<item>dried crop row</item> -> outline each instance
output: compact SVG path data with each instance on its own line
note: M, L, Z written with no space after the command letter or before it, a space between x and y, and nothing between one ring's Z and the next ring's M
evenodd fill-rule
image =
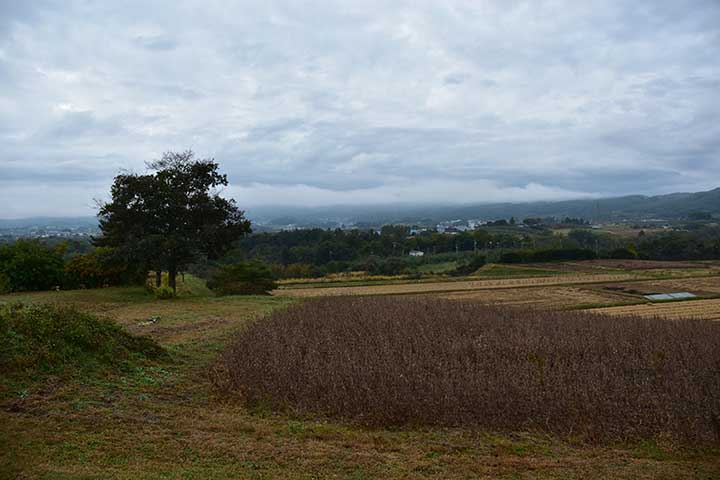
M664 293L686 291L696 293L705 293L716 294L720 293L720 276L707 276L705 277L674 279L645 281L637 283L643 290L660 293ZM625 284L632 288L635 283Z
M720 299L709 299L705 300L697 300L676 302L660 303L651 303L638 305L600 308L587 310L592 313L612 315L632 315L644 317L663 317L673 319L686 319L693 318L709 320L720 320Z
M453 300L471 301L483 304L496 305L526 306L541 309L560 309L566 307L572 307L591 304L597 305L601 304L612 305L628 300L627 297L608 292L584 288L570 287L539 287L537 288L507 289L490 289L465 292L454 292L441 294L437 297Z
M567 285L626 281L641 278L632 274L602 274L600 275L572 275L511 279L477 280L427 283L414 283L370 286L314 288L290 288L274 290L273 294L278 295L298 297L336 296L369 295L410 294L418 294L438 292L446 292L529 287L552 285Z
M596 313L614 315L638 315L646 318L651 317L660 317L672 319L689 319L694 318L708 320L720 320L720 299L710 299L708 300L701 300L648 304L594 309L590 311Z

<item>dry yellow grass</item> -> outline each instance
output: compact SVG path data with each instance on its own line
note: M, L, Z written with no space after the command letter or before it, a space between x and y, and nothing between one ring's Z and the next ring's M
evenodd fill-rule
M645 290L662 293L688 291L689 292L699 294L720 294L720 276L707 276L707 277L672 279L648 281L640 283Z
M278 296L305 297L356 295L420 294L432 293L514 288L556 285L570 285L596 283L622 282L642 278L634 274L602 274L598 275L570 275L543 277L461 281L426 283L417 283L382 285L341 287L279 289L272 293Z
M376 281L406 279L410 277L410 275L372 275L364 271L354 271L350 272L345 272L329 274L321 277L301 278L288 278L277 281L279 285L309 284L322 283L329 283L353 281Z
M699 300L659 303L650 303L635 305L593 309L588 311L596 313L615 315L624 315L629 314L647 317L657 316L674 319L693 318L698 318L710 320L720 320L720 299L707 299L705 300Z
M512 289L493 289L477 290L466 292L455 292L439 294L439 297L455 300L471 301L486 304L522 306L530 306L534 308L546 309L550 310L589 304L601 304L612 305L629 300L626 296L595 289L559 286L561 287L547 287Z

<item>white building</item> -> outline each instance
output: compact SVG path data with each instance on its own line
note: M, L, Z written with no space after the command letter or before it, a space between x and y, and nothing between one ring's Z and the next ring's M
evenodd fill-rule
M410 256L416 257L420 257L424 256L424 252L419 250L411 250L409 253Z

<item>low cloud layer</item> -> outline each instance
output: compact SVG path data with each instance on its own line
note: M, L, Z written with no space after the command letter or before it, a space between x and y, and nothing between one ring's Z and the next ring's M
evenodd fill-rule
M120 169L140 170L167 149L194 149L199 155L216 157L233 185L225 191L245 207L270 204L304 205L410 203L457 203L546 200L717 188L720 171L720 5L716 0L675 1L529 2L424 1L376 2L243 2L233 7L219 1L96 2L40 0L36 2L0 2L0 218L39 215L86 215L94 213L94 199L106 196L113 176Z

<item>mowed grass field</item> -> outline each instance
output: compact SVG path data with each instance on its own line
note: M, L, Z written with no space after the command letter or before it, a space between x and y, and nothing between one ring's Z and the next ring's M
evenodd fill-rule
M21 385L0 380L0 478L89 479L337 478L358 479L383 478L570 478L720 478L720 449L683 446L662 437L634 443L587 444L574 439L522 431L494 432L460 428L371 428L315 417L297 417L260 407L249 410L238 401L220 396L211 382L218 357L234 334L271 312L286 308L303 299L285 296L214 298L198 284L192 284L184 296L170 301L157 301L139 288L33 293L0 296L0 302L53 303L69 305L113 319L132 333L150 336L167 349L171 358L124 371L88 377L72 375L44 376ZM516 292L524 292L536 287L515 285ZM156 323L147 324L151 317L160 317ZM560 288L550 284L540 288Z

